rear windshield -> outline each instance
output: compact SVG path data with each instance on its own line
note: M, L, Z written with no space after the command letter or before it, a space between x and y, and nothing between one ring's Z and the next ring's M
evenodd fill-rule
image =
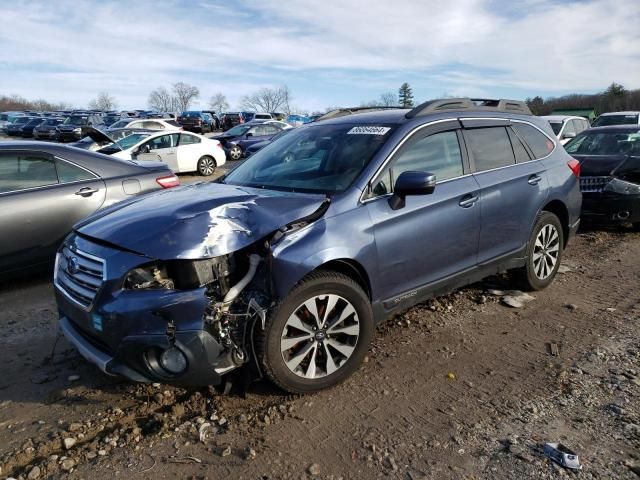
M621 132L611 131L609 132L582 132L571 141L565 145L565 149L569 154L584 155L625 155L640 156L640 132Z
M558 135L562 128L563 124L562 122L550 122L551 127L554 133L554 134Z
M594 121L593 126L595 127L600 126L621 125L634 124L638 124L639 119L639 115L635 114L621 114L619 115L604 115L599 117Z
M196 117L200 117L202 116L201 112L195 111L186 111L188 112L184 112L180 115L183 117L190 118Z

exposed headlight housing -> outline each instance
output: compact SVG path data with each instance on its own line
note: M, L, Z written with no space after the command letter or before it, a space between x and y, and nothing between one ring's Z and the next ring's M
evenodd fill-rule
M174 282L167 274L166 268L162 265L158 264L151 264L145 266L139 267L132 270L126 275L124 283L124 288L133 290L140 289L150 290L167 289L171 290L174 289Z
M82 131L83 130L79 127L75 128L73 130L74 133L81 133Z
M636 184L631 182L625 181L618 178L614 178L602 189L606 192L610 192L620 194L628 194L626 195L640 194L640 184Z

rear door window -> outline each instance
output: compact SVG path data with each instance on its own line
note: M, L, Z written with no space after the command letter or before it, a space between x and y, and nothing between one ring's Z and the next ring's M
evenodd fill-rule
M515 158L509 137L505 127L488 127L486 128L480 128L466 129L464 132L465 140L474 160L476 172L486 171L515 164Z
M0 156L0 193L22 190L57 184L58 178L54 161L48 156L35 153L2 153Z
M524 123L514 123L512 126L519 136L526 142L537 160L550 154L554 148L554 143L540 131L531 125Z
M187 145L189 145L201 143L201 139L200 138L193 135L187 134L181 134L180 137L180 146Z

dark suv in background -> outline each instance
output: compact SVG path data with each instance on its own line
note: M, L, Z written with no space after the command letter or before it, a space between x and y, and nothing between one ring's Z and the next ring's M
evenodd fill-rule
M105 127L102 115L96 114L72 114L65 119L64 122L57 127L57 141L64 142L76 141L86 136L86 134L89 128L96 128L101 129Z
M105 372L137 380L201 385L222 383L222 376L242 366L251 377L265 376L288 392L305 393L333 386L356 371L366 354L377 323L425 299L477 281L495 273L513 270L525 288L537 290L552 284L568 241L578 227L580 210L579 164L561 148L547 122L531 115L525 103L505 100L446 99L428 102L417 107L342 116L297 128L265 147L217 182L200 183L122 202L104 210L76 226L59 251L54 281L62 331L83 355Z
M200 111L185 111L178 117L177 121L183 128L185 130L197 133L201 133L212 132L214 129L214 120L210 114Z

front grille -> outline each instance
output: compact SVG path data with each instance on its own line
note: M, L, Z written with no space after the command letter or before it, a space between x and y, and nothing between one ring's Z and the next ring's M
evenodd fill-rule
M585 176L580 178L580 186L581 192L586 193L597 193L602 192L605 186L611 181L612 177L608 176Z
M58 255L56 262L55 284L67 297L84 308L89 309L104 280L105 272L105 267L104 260L76 249L72 251L66 245Z

